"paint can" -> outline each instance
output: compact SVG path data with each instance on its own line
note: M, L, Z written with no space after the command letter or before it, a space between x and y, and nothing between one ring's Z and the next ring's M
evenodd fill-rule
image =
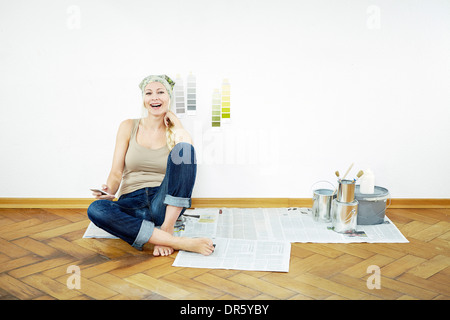
M340 202L353 202L354 198L355 188L355 181L353 180L340 180L339 183L337 195L337 200Z
M341 202L336 199L334 199L332 203L331 218L332 222L333 230L339 233L352 233L356 230L358 211L358 201L356 200L349 202Z
M334 194L334 190L328 189L318 189L314 190L312 211L313 219L318 222L330 222L330 214L332 201L335 196Z
M358 200L359 204L357 222L358 225L371 225L380 224L384 222L387 200L390 199L388 189L382 187L376 186L374 188L374 194L364 194L360 192L360 187L358 184L355 189L355 198Z

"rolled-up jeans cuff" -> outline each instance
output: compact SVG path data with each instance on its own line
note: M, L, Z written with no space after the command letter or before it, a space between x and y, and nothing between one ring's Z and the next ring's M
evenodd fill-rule
M138 250L142 250L144 244L146 244L149 240L153 233L154 228L155 226L153 222L147 220L143 220L139 231L133 244L131 245Z
M165 197L164 204L165 204L177 207L190 208L191 206L191 198L187 198L175 197L170 195L166 195Z

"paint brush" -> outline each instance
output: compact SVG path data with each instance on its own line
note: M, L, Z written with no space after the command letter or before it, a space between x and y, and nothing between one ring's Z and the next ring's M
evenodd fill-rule
M364 173L361 169L357 174L355 179L354 180L355 183Z
M339 177L340 175L339 176L339 171L335 171L335 175L337 176L338 180L339 183L341 180Z
M353 162L347 170L342 179L343 180L344 180L352 168L354 164Z

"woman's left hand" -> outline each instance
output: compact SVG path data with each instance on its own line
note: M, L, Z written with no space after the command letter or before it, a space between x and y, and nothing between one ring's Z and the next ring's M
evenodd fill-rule
M182 124L181 122L173 112L169 111L165 114L164 121L165 126L171 128L174 133L174 137L175 143L176 144L180 142L186 142L192 144L192 140L188 132L184 129Z
M164 122L165 126L168 127L172 126L175 128L182 128L182 125L180 121L173 112L169 111L167 111L166 115L165 113Z

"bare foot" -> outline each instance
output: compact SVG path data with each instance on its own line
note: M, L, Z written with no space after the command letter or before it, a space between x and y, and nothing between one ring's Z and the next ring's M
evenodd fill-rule
M214 248L212 240L207 238L195 238L179 237L175 237L164 231L159 229L154 229L152 234L148 242L155 245L154 255L161 255L165 254L165 248L172 248L176 250L181 250L194 252L203 254L204 255L210 255L214 250ZM163 251L160 250L164 247Z
M173 248L165 246L155 245L153 255L156 256L167 256L172 254L174 250Z
M180 237L179 240L179 250L181 250L193 252L200 253L203 255L210 255L214 250L214 248L212 240L207 238L190 238Z

